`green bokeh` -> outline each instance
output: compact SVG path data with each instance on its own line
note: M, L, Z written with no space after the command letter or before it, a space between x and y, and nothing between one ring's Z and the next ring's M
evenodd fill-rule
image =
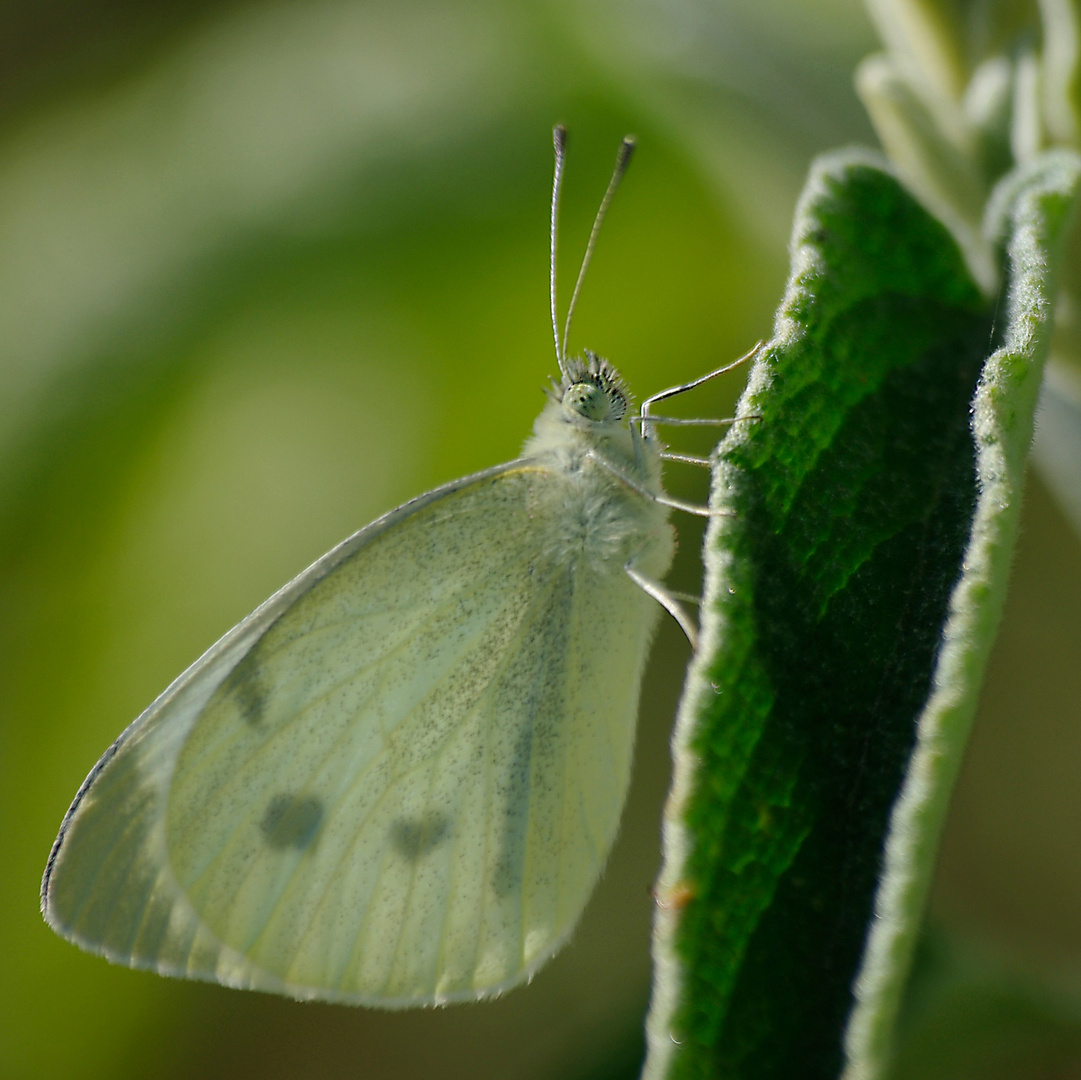
M546 280L550 125L558 119L572 129L562 228L564 301L620 136L635 131L641 148L605 229L571 340L609 355L640 396L705 371L765 337L786 275L784 246L792 210L810 155L839 142L870 139L849 85L853 63L875 45L856 0L660 4L577 2L348 2L140 5L111 0L40 5L21 0L0 11L0 36L14 61L0 70L0 830L5 872L0 878L0 1078L226 1077L601 1077L633 1074L648 991L649 889L659 862L659 819L668 777L667 741L687 651L677 631L665 625L647 675L635 776L620 842L574 941L529 987L483 1007L397 1014L299 1004L113 968L54 937L37 914L37 884L62 814L87 770L124 725L223 631L328 547L387 508L440 482L514 456L540 407L552 361ZM681 522L676 588L695 587L700 528ZM727 414L742 383L739 374L683 406L694 413ZM1059 530L1046 575L1077 556L1075 539ZM674 494L703 498L705 478L673 471ZM965 920L965 893L944 865L950 916ZM1075 858L1062 907L1081 894L1081 859ZM994 925L1007 938L1019 921L1008 909ZM967 778L960 802L990 796ZM709 442L680 434L679 447L700 452ZM965 859L965 827L947 840Z

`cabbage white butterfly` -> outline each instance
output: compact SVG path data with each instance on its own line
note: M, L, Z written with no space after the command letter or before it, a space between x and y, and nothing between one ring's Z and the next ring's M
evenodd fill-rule
M42 885L42 911L51 927L83 948L132 967L311 999L392 1007L490 997L526 979L567 940L585 905L612 845L627 790L640 681L661 601L693 639L693 626L674 598L656 583L670 567L674 545L669 506L707 512L667 498L661 488L662 454L648 406L705 380L657 394L632 418L629 396L617 371L595 354L566 357L570 319L601 221L632 151L626 139L592 231L560 341L555 302L555 237L565 138L557 127L552 209L552 316L560 375L519 459L445 485L403 505L338 545L236 626L177 679L109 748L78 791L52 850Z

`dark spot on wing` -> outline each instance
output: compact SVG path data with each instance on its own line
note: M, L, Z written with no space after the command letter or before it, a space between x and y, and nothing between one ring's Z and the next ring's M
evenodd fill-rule
M245 721L253 726L257 726L261 720L266 702L262 689L256 681L252 681L239 686L234 693L234 699L238 710Z
M226 680L223 688L226 693L230 695L242 719L253 726L257 726L262 719L266 705L266 695L260 680L260 672L254 647L232 671Z
M312 796L300 797L282 793L271 800L260 826L268 844L273 848L281 850L291 847L304 850L312 843L323 818L323 806L320 800Z
M418 859L438 846L450 833L450 820L441 814L429 814L417 819L400 819L391 826L390 833L391 841L398 852L410 861Z

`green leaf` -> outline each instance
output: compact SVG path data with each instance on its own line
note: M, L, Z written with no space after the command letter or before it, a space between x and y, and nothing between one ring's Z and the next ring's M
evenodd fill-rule
M1019 521L1026 458L1032 441L1034 416L1051 335L1057 249L1075 207L1081 175L1081 158L1071 152L1050 152L1005 178L996 188L989 205L987 231L1003 252L1005 297L998 314L1002 324L996 336L997 347L984 364L973 405L972 430L975 437L978 498L963 561L963 573L953 592L936 662L932 692L916 721L919 736L886 837L884 866L875 911L846 1040L850 1080L871 1080L885 1074L891 1037L929 885L939 838L1002 609Z
M873 912L872 967L864 968L848 1046L853 1078L878 1075L907 967L941 821L1001 605L1050 314L1047 254L1071 199L1078 166L1062 157L1017 181L998 201L1009 223L1007 317L998 328L954 241L877 159L851 152L821 159L813 169L794 223L791 277L772 340L759 354L739 414L749 417L722 442L714 478L713 506L728 516L713 518L707 538L703 644L689 674L676 734L676 775L665 823L665 864L658 890L656 976L646 1077L833 1078L843 1066L845 1032ZM885 890L875 895L890 820ZM984 363L994 335L1003 345Z
M995 276L978 226L989 186L979 159L976 131L959 107L944 99L927 96L926 91L891 54L878 54L865 58L855 71L855 87L889 158L911 189L943 220L950 225L959 241L969 252L970 262L983 284L991 285Z
M1043 23L1042 50L1044 120L1051 136L1059 143L1076 146L1081 139L1081 14L1077 0L1038 0Z
M960 11L937 0L867 0L866 6L885 44L915 82L924 86L929 95L945 100L958 100L962 94L965 81L965 27Z

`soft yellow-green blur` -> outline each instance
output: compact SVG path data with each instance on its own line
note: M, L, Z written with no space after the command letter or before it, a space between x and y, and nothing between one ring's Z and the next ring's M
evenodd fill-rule
M334 543L410 495L517 454L555 368L548 314L548 207L553 121L571 129L561 236L562 306L621 135L636 133L640 149L606 224L570 340L612 358L639 397L717 366L767 335L786 272L784 244L803 174L813 152L872 136L850 85L855 61L877 46L858 0L737 2L324 0L197 5L168 17L108 0L41 10L24 0L0 13L22 58L0 80L0 275L0 1080L245 1077L574 1078L634 1075L648 990L650 897L668 769L666 744L687 650L677 630L665 625L647 675L631 799L612 861L571 945L528 986L493 1004L405 1014L311 1005L116 969L54 937L38 916L38 882L63 812L89 768L128 721L223 631ZM1014 946L1033 941L1081 966L1081 790L1062 757L1078 721L1077 645L1081 566L1078 544L1047 499L1037 499L1017 573L1027 592L1012 604L943 863L942 914L964 927L971 921ZM680 405L688 414L726 414L740 387L740 374ZM675 587L694 588L700 528L682 522ZM704 477L674 465L669 486L681 497L703 497ZM1001 781L995 747L1022 744L1025 767ZM700 453L709 442L677 434L679 447Z

